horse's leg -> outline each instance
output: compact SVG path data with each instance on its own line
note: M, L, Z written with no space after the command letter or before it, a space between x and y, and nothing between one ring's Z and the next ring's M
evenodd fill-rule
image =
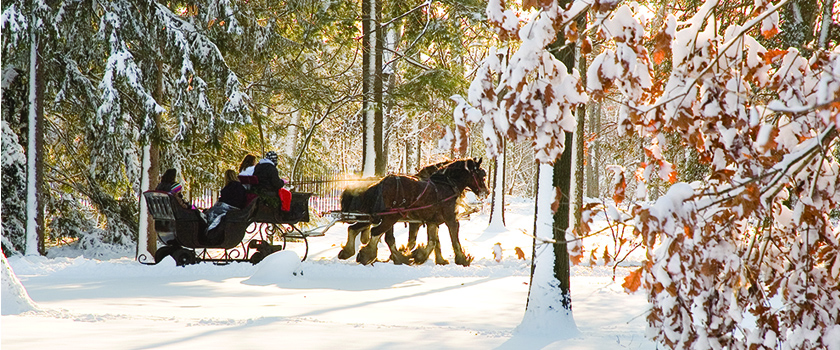
M371 237L368 243L363 247L360 250L357 254L357 262L366 265L373 263L377 257L377 251L378 245L383 233L392 228L395 221L390 221L382 220L378 225L374 226L370 229Z
M367 223L355 223L348 228L348 237L347 242L342 248L338 255L338 258L344 260L349 258L356 254L355 247L355 240L359 232L363 230L369 232L371 226Z
M385 232L385 241L388 246L391 253L391 260L397 265L409 264L410 261L396 246L393 227L392 225L391 228Z
M361 232L360 240L361 244L366 244L370 241L371 235L371 226L369 223Z
M439 265L445 265L450 262L444 258L441 251L441 247L438 232L439 226L435 224L427 224L427 232L429 239L429 245L434 245L433 249L435 253L435 263Z
M433 239L430 230L435 230L434 236L437 237L437 230L438 226L435 224L427 223L427 232L428 240L426 246L418 246L412 253L412 258L415 264L422 264L426 262L433 251L439 251L440 249L439 243L437 239ZM442 262L445 263L449 263L444 259ZM440 254L436 254L436 256L440 256ZM441 260L436 259L437 262Z
M416 243L417 236L420 228L422 225L421 223L417 223L411 222L413 223L409 223L409 233L407 246L407 250L411 250L415 247Z
M459 237L459 224L458 220L453 218L446 223L450 233L450 236L454 253L455 253L455 260L456 264L464 266L469 266L473 258L465 254L460 244Z

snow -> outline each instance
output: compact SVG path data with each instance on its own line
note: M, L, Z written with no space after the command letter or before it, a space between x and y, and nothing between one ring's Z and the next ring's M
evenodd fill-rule
M0 305L0 311L2 311L2 315L15 315L30 311L38 310L37 306L32 300L8 263L7 259L4 254L2 257L2 283L2 290L0 293L2 296L2 305Z
M564 318L577 332L561 328L546 329L554 334L529 332L530 326L522 326L529 286L530 260L519 260L513 250L520 247L530 258L534 215L534 200L507 197L505 231L487 233L490 205L486 202L479 213L461 221L461 243L476 260L469 267L446 265L397 266L386 262L365 266L335 258L346 236L347 225L338 224L326 232L326 236L311 238L308 260L297 264L294 254L301 255L300 243L281 254L271 255L256 266L243 262L220 266L207 263L178 268L170 258L155 266L142 265L128 257L105 260L71 257L14 256L8 261L38 307L16 315L7 315L6 302L14 295L3 290L2 349L68 348L68 344L84 344L84 349L264 348L270 345L294 348L400 349L426 347L437 349L609 349L613 348L654 349L656 345L644 337L648 305L643 292L626 295L619 283L613 282L612 267L571 267L571 295L575 318ZM615 280L620 282L644 257L629 258L619 270ZM406 241L407 228L400 224L394 228L398 245ZM453 255L446 233L441 231L444 255ZM556 328L556 323L536 317L529 322ZM500 263L492 259L496 242L504 253ZM379 259L387 259L387 248L381 243Z

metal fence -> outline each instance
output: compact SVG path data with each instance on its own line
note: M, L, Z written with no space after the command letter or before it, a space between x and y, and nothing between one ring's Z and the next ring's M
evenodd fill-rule
M340 210L340 194L347 188L371 185L379 179L375 178L360 178L347 176L347 174L329 173L314 177L300 179L292 182L287 186L297 192L310 192L315 194L310 199L310 208L314 210L316 214L322 216L331 211Z

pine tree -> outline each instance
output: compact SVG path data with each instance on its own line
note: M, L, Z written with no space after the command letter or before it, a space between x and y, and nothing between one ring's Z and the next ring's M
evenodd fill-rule
M51 171L45 178L54 190L47 205L56 205L66 196L88 198L108 230L104 241L125 244L133 243L136 230L137 201L142 168L140 163L141 145L148 142L163 143L170 141L216 140L232 125L249 122L247 100L237 76L226 64L217 46L191 23L156 1L69 2L50 5L36 2L37 11L27 11L32 17L21 16L19 10L31 2L4 2L3 28L4 42L3 49L4 67L23 67L27 59L22 54L26 46L20 35L32 22L39 25L39 55L43 60L44 88L45 114L50 121L46 137L50 141ZM164 125L155 124L167 104L175 121L175 132L167 138ZM90 217L61 211L69 207L55 207L48 211L62 217ZM161 101L153 96L161 85L165 98ZM56 227L55 235L60 235L68 227L65 223ZM164 83L156 81L158 70L163 70ZM85 227L80 221L76 227Z
M2 131L2 182L2 229L2 247L5 257L24 252L26 231L26 205L25 201L26 171L25 167L26 161L25 153L18 136L22 122L26 117L26 107L22 102L26 100L26 91L21 72L12 68L3 72Z

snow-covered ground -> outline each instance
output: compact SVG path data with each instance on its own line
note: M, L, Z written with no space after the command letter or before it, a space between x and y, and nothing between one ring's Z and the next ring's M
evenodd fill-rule
M461 240L467 252L476 258L471 266L435 266L432 260L421 266L397 266L387 263L362 266L335 258L346 237L346 225L336 225L323 237L312 238L308 259L297 267L287 253L270 257L256 266L241 262L219 267L208 263L178 268L170 259L156 266L141 265L129 257L106 260L64 257L12 257L7 260L36 306L20 303L22 297L11 288L11 280L4 274L3 288L2 349L162 349L189 348L232 349L248 348L349 349L400 349L425 347L431 349L655 349L655 344L644 337L647 305L643 293L626 294L619 285L629 268L619 267L614 283L611 267L573 267L571 280L573 311L579 335L571 339L562 339L567 332L559 329L555 337L537 337L514 330L523 318L528 289L532 238L522 232L533 232L533 200L509 199L505 230L487 230L488 208L461 223ZM440 230L445 255L455 262L445 227ZM406 242L407 230L401 223L396 228L398 245ZM500 243L504 258L498 263L493 254L495 243ZM527 260L516 259L515 247L524 250ZM380 243L380 259L387 259L387 247ZM631 257L624 264L635 265L640 259ZM421 229L420 240L425 242L425 231ZM16 309L30 310L19 314Z

